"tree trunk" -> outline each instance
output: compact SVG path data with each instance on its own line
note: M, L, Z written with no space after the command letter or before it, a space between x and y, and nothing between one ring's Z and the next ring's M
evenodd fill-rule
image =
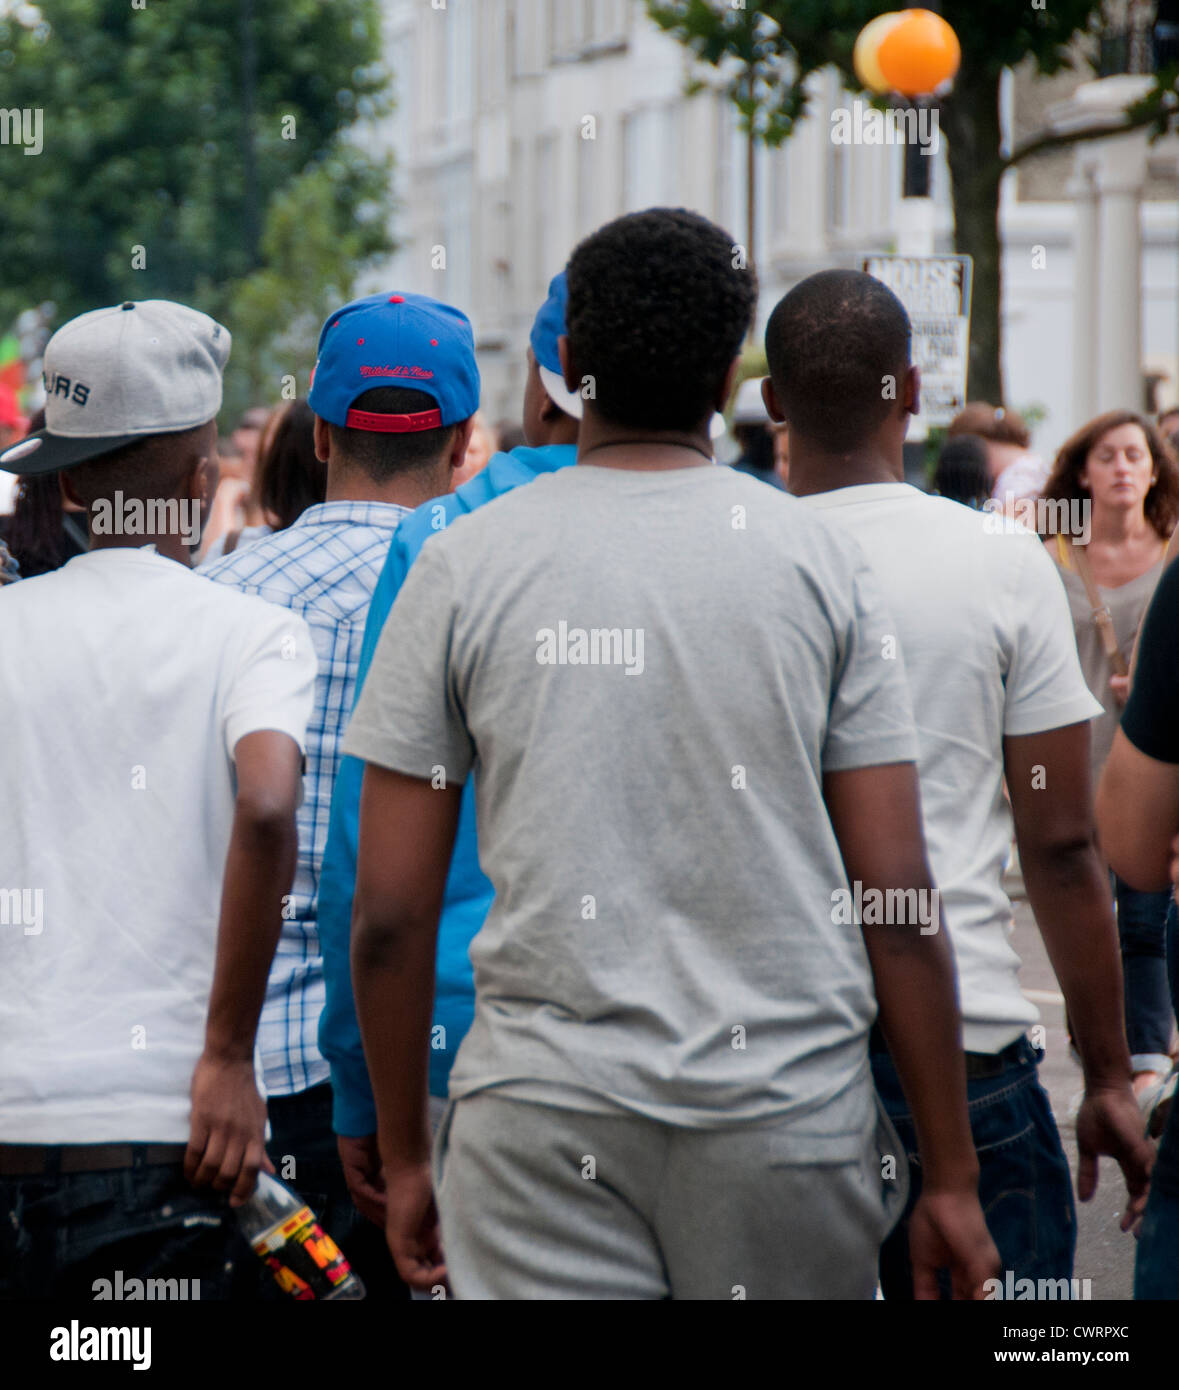
M952 177L956 250L973 258L973 287L968 398L1004 405L1001 353L1001 247L999 230L1000 156L999 77L966 63L956 78L954 90L942 106L942 124L947 140L947 154Z
M261 244L261 217L256 156L257 50L255 31L254 0L239 0L239 26L242 92L241 150L244 198L242 236L248 253L247 269L251 271L262 265Z

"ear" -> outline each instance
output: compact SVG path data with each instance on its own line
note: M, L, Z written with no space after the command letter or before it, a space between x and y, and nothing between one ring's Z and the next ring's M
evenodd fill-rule
M87 508L78 495L71 478L69 471L61 471L59 475L59 486L63 501L81 511L85 512Z
M767 376L762 381L762 399L771 420L778 424L784 424L786 419L785 413L776 395L771 377Z
M198 500L203 510L207 510L211 505L220 480L220 469L219 462L215 451L210 454L203 454L195 458L184 485L184 490L190 498Z
M921 379L919 367L915 365L910 367L906 373L902 395L902 402L905 412L916 417L920 412L920 397Z
M473 432L476 417L473 416L458 424L455 430L453 443L449 452L448 462L450 470L456 470L462 466Z
M714 402L714 409L719 412L723 412L734 391L737 375L740 369L740 357L736 356L732 361L726 373L719 398Z
M330 461L330 435L328 423L316 414L313 424L313 434L315 454L318 461L326 463Z
M580 375L573 359L572 352L567 335L563 335L558 338L558 352L565 384L567 389L572 393L576 394L580 393L581 387Z

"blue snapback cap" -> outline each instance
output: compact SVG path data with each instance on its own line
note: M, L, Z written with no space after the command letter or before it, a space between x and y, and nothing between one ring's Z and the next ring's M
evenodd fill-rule
M536 315L530 335L530 342L546 392L555 404L565 413L578 420L582 418L582 400L579 394L569 392L564 383L558 348L558 339L567 334L566 318L567 288L565 271L560 271L550 282L548 296Z
M308 403L315 414L336 426L379 432L409 432L446 427L469 418L478 411L481 385L470 321L460 310L426 296L407 293L379 293L351 302L328 317L321 331ZM353 410L353 401L373 387L394 385L417 389L434 398L437 409L402 416Z

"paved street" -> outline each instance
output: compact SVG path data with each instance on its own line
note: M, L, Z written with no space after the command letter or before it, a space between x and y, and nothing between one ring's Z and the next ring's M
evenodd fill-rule
M1076 1143L1072 1125L1066 1120L1070 1104L1081 1088L1081 1072L1069 1056L1059 988L1026 899L1017 897L1014 945L1022 960L1021 985L1038 1006L1048 1032L1045 1058L1041 1066L1041 1079L1049 1093L1076 1181ZM1111 1159L1101 1161L1099 1188L1091 1203L1078 1205L1078 1245L1074 1277L1091 1280L1093 1299L1129 1300L1132 1296L1135 1239L1118 1229L1125 1194L1119 1169Z

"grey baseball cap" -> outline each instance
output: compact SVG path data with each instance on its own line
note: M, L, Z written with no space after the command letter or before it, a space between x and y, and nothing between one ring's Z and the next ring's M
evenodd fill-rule
M217 417L222 403L222 374L231 349L231 333L206 314L167 300L144 300L91 311L70 320L53 334L44 351L45 428L0 453L0 470L31 475L67 469L148 436L194 429Z

